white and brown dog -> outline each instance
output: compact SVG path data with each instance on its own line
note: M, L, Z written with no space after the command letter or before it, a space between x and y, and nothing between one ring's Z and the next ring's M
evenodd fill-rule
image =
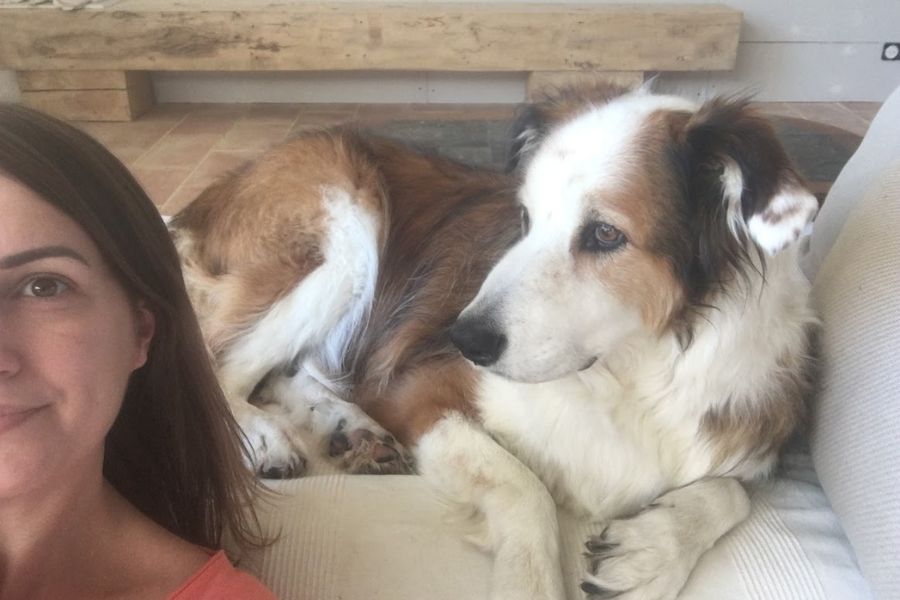
M482 513L495 560L492 599L563 599L555 502L608 525L602 537L586 541L591 558L582 588L595 597L675 598L700 555L748 514L748 498L741 484L770 474L782 444L802 419L811 377L810 341L815 322L797 261L797 244L818 211L817 200L806 191L769 125L742 101L716 100L699 105L679 98L602 86L569 90L522 113L510 176L475 170L346 130L314 133L289 141L205 192L172 222L191 292L225 388L262 471L295 474L301 453L292 428L311 414L326 415L311 426L330 434L338 455L372 427L346 425L349 400L413 450L420 473L451 498ZM360 470L391 470L401 463L384 434ZM262 379L284 371L264 392L282 404L280 414L247 403Z

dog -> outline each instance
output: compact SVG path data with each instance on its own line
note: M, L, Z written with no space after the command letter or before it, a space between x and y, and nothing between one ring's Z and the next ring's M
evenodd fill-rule
M522 111L516 122L508 174L479 170L347 129L309 133L285 143L205 191L171 222L192 296L223 385L261 471L295 475L300 453L290 421L329 406L317 427L325 438L368 431L387 460L369 460L366 468L398 471L409 462L395 438L413 453L418 471L442 494L481 513L494 559L492 599L563 599L556 505L606 526L603 534L586 540L588 559L582 587L593 598L666 599L677 597L699 556L750 513L744 485L771 474L782 445L802 423L813 384L815 317L808 304L808 285L797 265L799 244L819 209L769 125L744 99L719 98L703 103L605 84L565 89ZM261 383L275 411L248 403Z

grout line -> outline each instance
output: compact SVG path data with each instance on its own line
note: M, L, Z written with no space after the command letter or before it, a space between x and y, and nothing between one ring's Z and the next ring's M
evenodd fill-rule
M160 212L171 200L185 185L198 170L200 166L210 155L215 149L215 144L214 144L201 159L195 164L193 168L184 178L181 182L170 194L160 206Z
M869 122L864 118L851 110L840 102L830 103L831 104L836 105L838 112L843 112L845 116L849 116L851 121L856 121L863 129L861 133L858 133L849 129L835 125L837 127L855 135L859 135L864 136L869 126Z
M190 113L183 116L168 129L152 144L132 162L131 166L136 167L140 165L136 164L150 152L168 135L185 120Z
M300 119L301 108L298 104L294 104L295 108L295 115L293 120L289 126L285 135L283 141L287 140L291 134L295 129Z
M842 111L867 125L868 125L868 120L863 117L852 110L841 102L835 103Z
M212 153L221 150L218 146L227 133L221 136L194 165L183 179L163 202L158 205L161 212L171 202L173 198L184 190L189 182L199 170L201 165L211 158ZM129 164L131 168L139 167L138 163L151 152L195 111L189 111L178 119L151 145ZM413 103L409 106L390 116L388 120L400 118L405 110L416 118L431 121L445 119L446 115L438 119L430 118L428 109L435 106L427 103ZM807 102L773 102L770 104L778 104L782 115L814 122L823 122L819 119L808 118L796 104L812 104ZM855 121L868 128L871 120L856 112L842 102L823 102L818 104L825 106L838 107L839 112L853 116ZM363 112L363 104L353 103L351 108L345 112L341 110L340 122L359 121ZM298 128L304 117L303 106L309 103L293 103L297 110L287 129L282 141L287 139L288 134ZM449 112L457 112L463 115L473 107L467 104L445 106L440 109ZM232 127L247 111L243 110L234 120ZM414 104L427 108L422 111L414 110ZM478 106L473 110L480 110L484 107ZM326 106L330 103L318 103Z
M849 111L856 116L864 120L867 126L870 125L874 115L871 117L863 115L857 112L847 105L848 103L852 103L850 100L845 102L839 102L840 105ZM877 103L870 103L873 104L879 104ZM876 113L879 111L876 109Z

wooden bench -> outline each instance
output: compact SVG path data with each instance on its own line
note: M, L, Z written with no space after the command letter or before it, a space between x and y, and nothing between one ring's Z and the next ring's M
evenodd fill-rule
M529 94L546 85L562 83L572 78L604 76L627 84L643 80L644 71L692 71L732 69L735 61L742 13L720 5L456 4L313 3L291 0L261 2L253 0L124 0L108 9L69 12L45 8L0 8L0 65L17 71L23 102L72 120L131 120L153 104L151 71L400 71L527 72Z

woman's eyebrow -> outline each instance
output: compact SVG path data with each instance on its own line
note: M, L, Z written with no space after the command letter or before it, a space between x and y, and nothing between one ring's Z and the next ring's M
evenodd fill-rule
M60 257L69 258L90 266L89 262L80 254L71 248L64 246L55 245L31 249L4 257L0 258L0 269L12 269L34 261L47 258Z

